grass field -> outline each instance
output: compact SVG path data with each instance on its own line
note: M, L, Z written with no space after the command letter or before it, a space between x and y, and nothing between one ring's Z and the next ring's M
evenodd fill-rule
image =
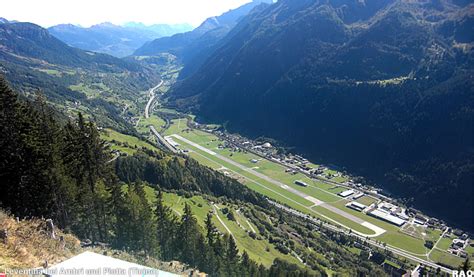
M227 227L230 231L236 241L239 251L246 251L249 255L251 259L268 267L272 264L274 259L277 258L298 264L300 262L291 255L285 255L275 249L274 245L270 243L258 234L256 239L252 239L249 235L251 228L256 229L256 226L252 223L243 215L237 212L238 207L231 205L217 204L215 209L226 227L217 219L216 215L213 216L213 222L216 226L221 234L228 234ZM199 224L204 230L205 226L205 220L209 212L214 210L212 203L201 196L194 196L190 198L185 198L173 193L164 193L163 196L164 203L179 217L182 215L185 203L189 204ZM226 215L221 212L224 207L233 210L236 221L229 220ZM146 187L146 192L150 202L156 201L155 190L150 187Z
M149 118L145 118L141 116L137 125L136 128L140 134L149 134L150 132L149 127L147 126L151 125L154 126L157 131L161 132L166 123L163 119L153 114L151 114Z
M442 250L448 250L452 243L453 238L441 238L441 239L436 246L438 248Z
M457 268L463 264L464 260L464 259L461 258L453 255L445 251L442 251L438 249L434 249L431 253L430 255L430 259L434 262L440 262L446 264L448 264L456 268Z
M101 134L101 138L111 143L111 149L120 151L129 155L133 155L137 151L136 148L141 147L156 151L158 150L156 147L136 137L123 134L115 131L111 129L105 129ZM114 141L120 143L113 143Z
M377 202L377 199L374 198L367 195L364 196L356 200L358 202L367 206L369 206L374 203Z

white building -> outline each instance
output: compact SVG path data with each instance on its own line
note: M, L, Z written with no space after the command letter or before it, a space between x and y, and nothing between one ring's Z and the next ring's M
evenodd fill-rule
M351 190L347 190L339 193L338 195L342 197L347 197L353 194L354 194L354 190L350 189Z
M393 224L398 226L402 226L406 221L398 217L394 216L387 212L383 210L379 209L375 209L367 214L377 218Z
M354 202L351 202L347 204L346 203L346 207L348 207L360 212L361 211L363 211L367 206L357 202L353 201Z

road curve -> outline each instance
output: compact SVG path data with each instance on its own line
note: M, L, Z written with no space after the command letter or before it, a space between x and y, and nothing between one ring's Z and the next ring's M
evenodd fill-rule
M156 95L155 92L157 89L163 85L163 80L161 80L159 84L149 90L149 95L150 97L145 107L144 116L146 119L149 118L149 114L150 108L152 105ZM149 126L148 126L150 130L156 137L159 143L174 153L177 153L177 149L167 142L157 131L154 126L150 124Z
M149 111L150 107L154 100L155 96L155 90L159 88L163 83L163 81L162 79L158 85L154 87L149 90L149 94L150 98L146 105L144 114L145 118L149 118Z

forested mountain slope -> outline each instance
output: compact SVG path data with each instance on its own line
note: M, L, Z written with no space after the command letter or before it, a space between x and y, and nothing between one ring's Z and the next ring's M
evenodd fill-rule
M173 54L184 64L184 68L180 74L182 78L195 71L215 49L221 40L242 18L248 14L255 8L265 6L273 2L269 0L253 0L253 1L233 10L231 10L219 16L211 17L205 20L200 26L193 30L188 32L167 37L160 38L147 43L135 51L134 56L148 56L166 53Z
M474 42L474 6L466 1L404 1L400 0L368 1L332 1L282 0L245 18L224 38L224 42L203 64L197 72L175 86L170 97L172 105L195 112L204 120L226 123L227 128L255 137L264 135L276 138L319 161L326 163L335 163L380 183L393 194L412 200L414 205L451 222L473 230L472 184L474 168L473 123L474 97L474 58L472 49Z
M37 89L42 90L50 102L55 104L62 113L69 115L74 115L81 111L93 117L102 126L112 126L132 133L133 129L125 119L129 114L123 112L132 110L139 93L155 85L160 81L156 72L145 68L135 63L123 60L104 54L86 51L71 47L49 34L47 30L30 23L5 23L0 25L0 70L7 78L15 88L27 95Z

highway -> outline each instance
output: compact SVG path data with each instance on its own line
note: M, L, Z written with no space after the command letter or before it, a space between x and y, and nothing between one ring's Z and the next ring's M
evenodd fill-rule
M150 97L145 107L144 116L147 120L149 117L150 107L151 107L154 101L156 96L155 91L164 84L162 79L159 84L149 90L149 97ZM155 128L153 125L148 126L150 130L156 137L159 143L169 150L173 152L173 153L177 153L178 152L176 148L169 144L159 133Z
M145 112L144 114L145 118L149 118L149 111L150 107L152 104L156 95L155 94L155 90L156 90L163 84L163 80L162 79L158 85L154 87L149 90L149 95L150 97L145 108Z

